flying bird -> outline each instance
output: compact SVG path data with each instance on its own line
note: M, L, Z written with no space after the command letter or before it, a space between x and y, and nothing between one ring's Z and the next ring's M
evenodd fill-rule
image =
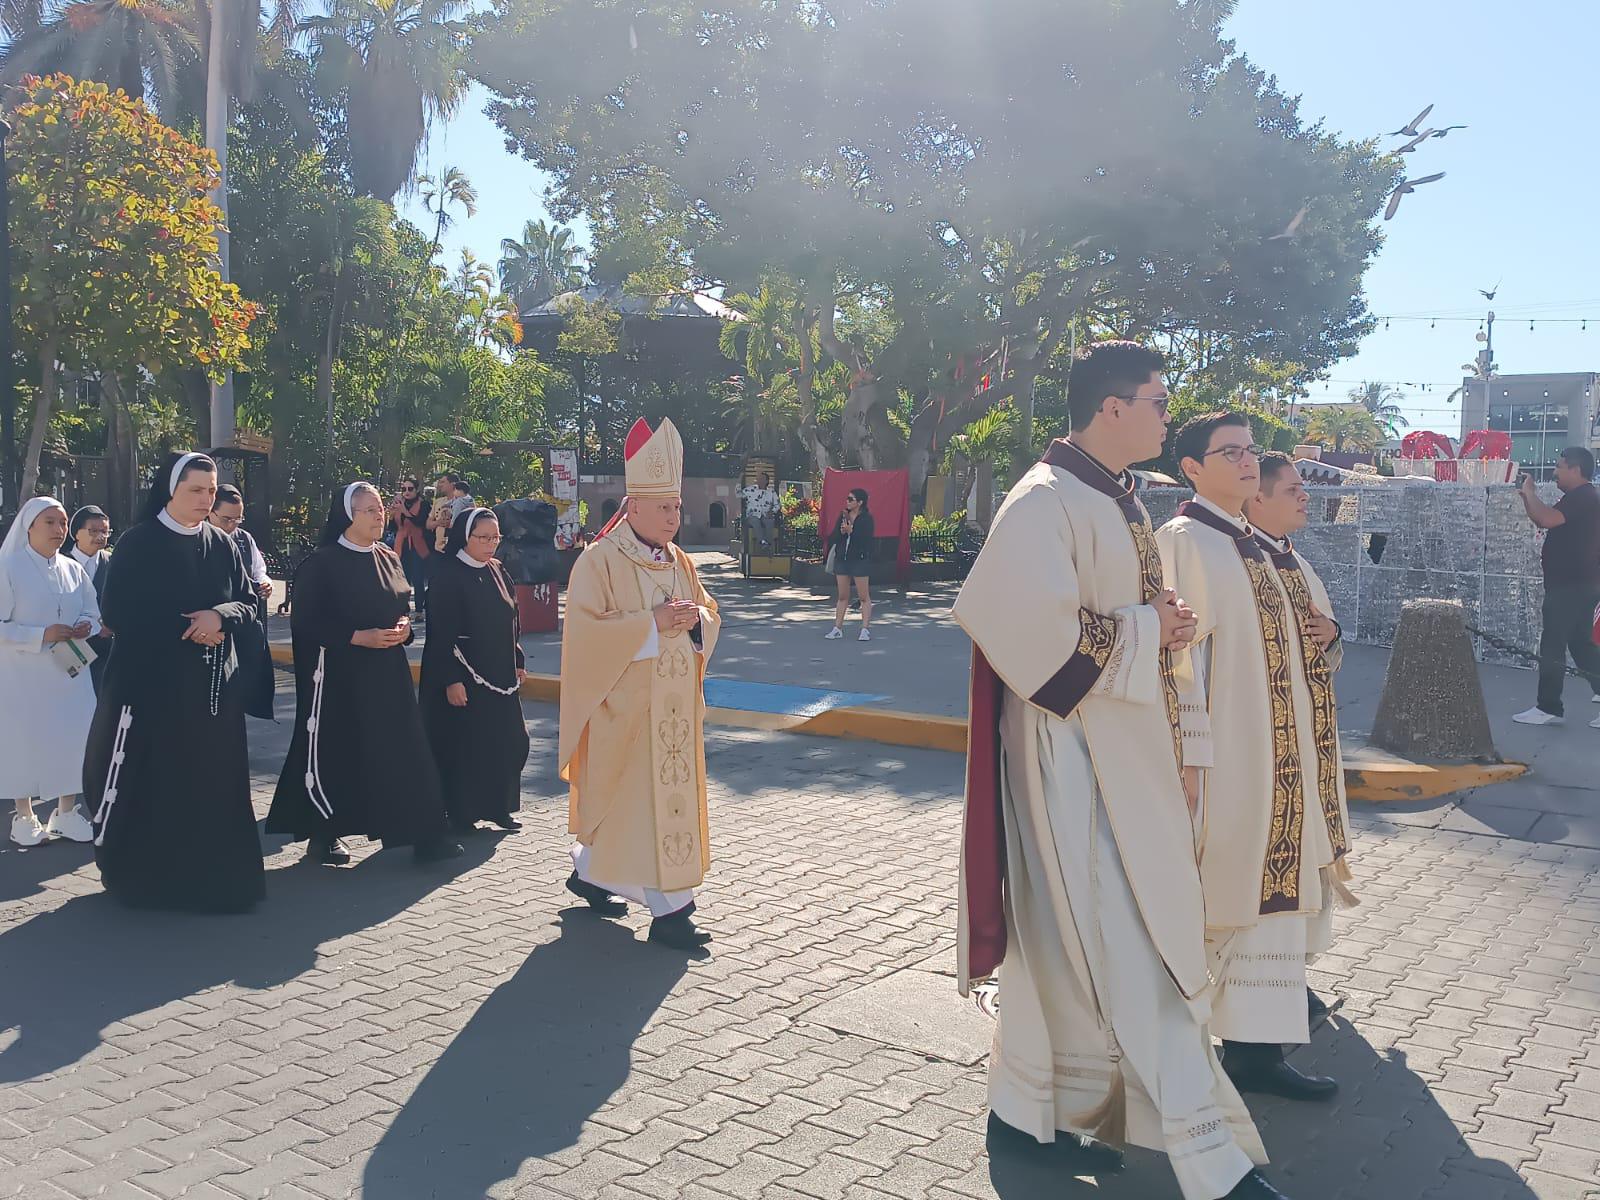
M1392 132L1389 136L1404 136L1409 138L1418 136L1420 123L1427 118L1435 105L1430 104L1408 123L1400 129Z
M1479 289L1479 293L1487 300L1491 302L1495 299L1501 281L1498 281L1492 288L1488 290Z
M1293 239L1301 226L1309 211L1309 205L1300 208L1282 232L1268 237L1266 241Z
M1396 188L1389 198L1384 214L1384 221L1392 219L1398 208L1403 195L1414 192L1417 187L1436 181L1445 177L1444 172L1434 174L1411 180L1403 180Z
M1468 128L1468 125L1451 125L1435 130L1431 131L1430 136L1437 138L1443 138L1447 136L1449 132Z
M1410 153L1417 149L1423 142L1437 135L1435 130L1429 129L1421 132L1396 150L1396 153L1403 154Z

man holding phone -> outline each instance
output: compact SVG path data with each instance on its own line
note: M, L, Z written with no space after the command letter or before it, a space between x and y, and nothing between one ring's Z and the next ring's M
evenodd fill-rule
M1519 479L1520 495L1530 520L1546 532L1541 561L1545 586L1539 654L1539 674L1536 705L1512 718L1520 724L1551 725L1564 723L1563 693L1568 652L1600 702L1600 648L1595 645L1592 632L1596 609L1600 604L1600 496L1594 485L1595 455L1585 447L1571 446L1562 451L1555 468L1555 482L1563 497L1555 505L1547 505L1539 498L1533 479L1525 473ZM1600 730L1600 716L1589 723Z

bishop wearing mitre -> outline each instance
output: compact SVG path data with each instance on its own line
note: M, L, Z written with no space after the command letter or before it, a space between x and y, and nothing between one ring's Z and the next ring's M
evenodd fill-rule
M1349 842L1328 652L1337 635L1321 585L1287 544L1287 526L1264 538L1245 516L1246 506L1274 500L1280 481L1263 479L1262 455L1243 414L1220 412L1194 418L1176 435L1174 454L1197 493L1157 535L1169 586L1180 589L1197 617L1191 672L1180 697L1186 782L1202 810L1200 856L1208 939L1220 982L1210 1029L1224 1041L1223 1065L1239 1089L1303 1100L1325 1100L1337 1092L1336 1080L1303 1074L1285 1060L1283 1046L1310 1041L1306 961L1330 945L1333 906L1354 903L1346 858Z
M1068 381L1071 438L1056 441L1010 491L955 604L954 617L974 640L967 785L960 877L957 979L961 991L998 973L999 1016L988 1071L991 1123L1040 1142L1065 1141L1077 1175L1119 1167L1118 1142L1166 1151L1185 1200L1283 1200L1257 1168L1267 1157L1248 1110L1217 1060L1206 1027L1212 988L1193 815L1180 776L1178 693L1194 616L1164 584L1159 550L1128 468L1160 454L1169 420L1162 356L1132 342L1103 342L1078 353Z
M562 645L558 758L560 776L570 784L569 831L576 837L567 888L605 916L623 915L626 899L646 906L652 915L649 939L683 951L699 949L711 938L694 924L695 892L710 865L703 727L703 681L719 628L718 606L704 590L690 557L672 541L681 524L683 441L670 419L653 431L641 418L624 441L626 497L616 516L578 558L568 584Z

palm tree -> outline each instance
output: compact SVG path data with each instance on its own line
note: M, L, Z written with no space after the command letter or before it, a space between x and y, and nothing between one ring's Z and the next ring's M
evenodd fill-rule
M303 19L297 27L311 38L320 82L329 94L344 93L354 186L365 195L390 200L414 178L417 156L434 119L449 117L456 110L466 86L463 68L466 22L456 19L469 8L467 0L328 0L326 15Z
M1368 452L1376 450L1384 438L1384 431L1370 413L1361 408L1343 404L1320 406L1310 414L1306 427L1307 439L1326 445L1331 444L1335 452L1351 451Z
M7 0L0 10L0 23L11 40L0 55L0 84L14 84L26 75L62 71L76 78L95 80L152 104L172 123L196 96L192 84L201 59L201 45L190 15L174 0L74 0L68 3L19 3Z
M525 222L521 240L507 238L502 240L499 272L503 288L513 296L524 311L531 309L555 296L581 287L585 281L584 251L573 243L574 233L570 228L548 224L541 220Z
M1391 385L1380 382L1364 382L1360 387L1350 390L1349 397L1352 401L1361 405L1371 416L1389 439L1397 436L1399 429L1408 426L1408 421L1404 417L1399 402L1404 399L1404 393Z
M737 293L727 303L746 319L724 323L719 334L719 349L726 358L744 361L744 374L735 380L725 407L731 417L740 404L744 409L740 440L752 453L782 453L799 430L801 398L797 374L802 365L793 329L798 301L791 289L764 280L756 295Z
M416 182L425 209L435 215L436 223L429 260L437 254L442 244L443 233L455 221L450 211L454 206L464 209L468 219L476 215L478 193L465 173L454 167L447 167L438 179L428 175L417 176Z

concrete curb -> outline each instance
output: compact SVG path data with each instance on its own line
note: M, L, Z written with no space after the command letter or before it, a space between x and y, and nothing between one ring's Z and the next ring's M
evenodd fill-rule
M968 730L965 718L864 707L839 707L808 718L708 706L706 721L717 726L787 732L965 754ZM1528 767L1519 763L1480 764L1476 763L1424 764L1368 747L1362 739L1342 734L1347 795L1351 801L1379 804L1426 801L1457 792L1511 780L1524 774ZM529 673L521 686L521 698L548 703L559 703L560 676ZM274 644L271 649L275 663L291 665L293 653L288 645ZM414 680L420 676L420 662L410 663Z

